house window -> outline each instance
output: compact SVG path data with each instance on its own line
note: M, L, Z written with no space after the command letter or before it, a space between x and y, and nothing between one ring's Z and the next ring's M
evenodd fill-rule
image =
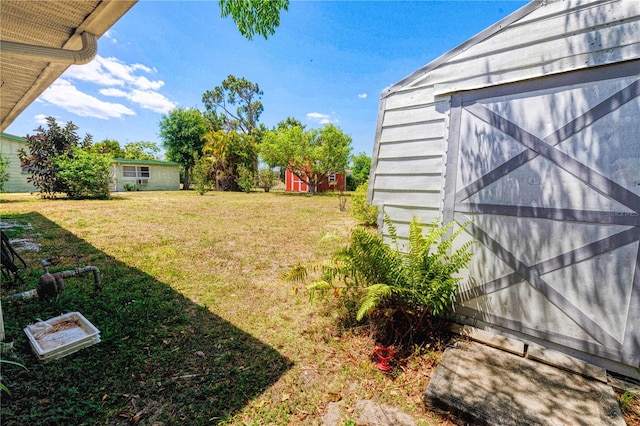
M138 178L150 178L150 171L148 166L123 166L123 177Z
M331 173L328 178L328 181L331 185L331 183L335 183L336 181L336 175L335 173Z

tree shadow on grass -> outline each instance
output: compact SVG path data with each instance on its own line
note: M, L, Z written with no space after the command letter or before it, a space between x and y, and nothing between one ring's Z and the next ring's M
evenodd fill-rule
M176 292L167 284L104 253L37 213L4 215L2 220L31 224L42 245L40 252L24 253L30 267L26 272L26 289L35 288L42 271L38 260L56 255L62 260L51 272L92 265L100 269L103 286L102 292L94 288L92 274L66 279L66 291L52 300L2 300L7 341L14 341L16 359L27 366L28 371L9 365L3 367L3 382L11 390L11 395L2 395L1 423L5 425L98 424L151 424L157 421L166 424L184 423L192 425L218 423L228 419L273 384L292 366L292 362L272 348ZM48 319L72 311L80 312L101 331L101 342L59 360L43 363L36 358L22 329L39 318ZM22 289L2 288L3 296Z

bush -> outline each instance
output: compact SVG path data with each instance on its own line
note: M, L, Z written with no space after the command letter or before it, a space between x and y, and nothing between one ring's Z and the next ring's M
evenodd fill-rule
M57 176L63 184L64 190L69 198L76 199L90 198L105 199L110 197L111 169L112 159L108 156L100 155L86 151L79 147L72 147L68 155L56 157L53 162L58 171Z
M358 322L368 316L374 329L381 333L383 341L397 343L413 343L416 337L421 336L440 326L451 308L460 278L455 276L461 269L466 268L471 255L470 249L471 241L450 253L453 241L464 228L460 228L446 239L445 234L453 227L452 223L440 227L434 220L425 236L416 217L411 221L407 252L401 249L395 227L386 215L385 219L392 243L388 245L382 237L361 227L353 229L349 246L335 254L332 259L320 267L320 279L308 286L311 301L317 297L325 299L328 294L343 300L342 306L353 307L350 316ZM305 280L307 275L306 267L297 266L283 277L292 280Z
M4 190L4 186L8 179L9 179L9 175L7 172L8 167L10 162L9 158L1 154L0 155L0 192Z
M64 127L60 126L53 117L47 117L47 128L39 127L36 134L31 136L27 135L27 143L28 153L23 149L19 149L18 153L22 166L28 168L31 175L28 179L39 191L42 198L54 198L56 193L68 193L66 186L59 173L58 157L70 156L72 148L81 146L86 147L91 147L91 136L87 134L81 142L75 131L79 128L70 121Z
M378 214L378 207L368 205L366 199L367 199L368 183L365 183L358 186L351 197L352 204L351 209L351 213L353 217L360 221L365 225L370 226L374 226L377 224Z
M272 187L276 184L279 175L270 168L261 168L259 171L258 180L259 186L263 188L265 192L269 192Z
M209 176L210 164L205 158L201 157L196 160L196 163L193 170L193 180L198 194L203 195L207 192L211 190L212 184L211 180Z
M238 175L237 182L238 186L243 192L250 193L253 188L254 184L254 180L255 180L253 171L247 167L243 166L238 166Z

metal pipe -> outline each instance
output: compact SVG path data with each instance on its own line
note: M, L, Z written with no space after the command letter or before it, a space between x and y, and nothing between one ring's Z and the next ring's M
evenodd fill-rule
M76 270L68 270L61 273L63 278L71 277L74 276L85 273L90 271L93 272L94 282L95 286L99 289L101 288L100 275L99 269L95 266L85 266L85 267L74 269Z
M96 55L98 50L97 41L97 36L88 32L84 32L80 34L82 41L82 48L79 50L72 50L27 44L23 43L7 41L0 41L0 49L3 54L9 55L33 57L51 62L59 62L71 64L88 64Z

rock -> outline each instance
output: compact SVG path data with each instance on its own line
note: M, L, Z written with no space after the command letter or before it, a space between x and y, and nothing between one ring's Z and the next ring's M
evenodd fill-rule
M327 412L322 416L323 426L337 426L341 425L341 412L340 408L336 402L330 402L327 406Z
M359 400L356 404L356 412L360 414L356 423L357 426L415 426L418 424L413 417L403 412L396 408L381 404L376 403L370 400Z

